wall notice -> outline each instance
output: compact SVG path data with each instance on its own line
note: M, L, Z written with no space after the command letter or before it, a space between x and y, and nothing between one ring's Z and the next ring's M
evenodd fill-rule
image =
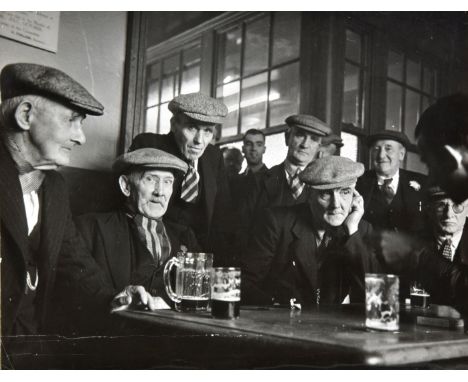
M56 53L58 44L59 22L60 12L46 12L24 11L12 12L14 11L0 11L0 35L35 47Z

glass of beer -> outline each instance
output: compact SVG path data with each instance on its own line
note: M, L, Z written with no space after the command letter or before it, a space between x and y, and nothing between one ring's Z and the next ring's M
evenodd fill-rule
M414 307L426 308L429 307L430 303L430 295L424 288L420 282L416 281L415 281L411 284L410 289L410 296L411 306Z
M389 274L374 274L366 273L365 277L366 297L366 328L393 331L399 329L399 280L398 276Z
M210 298L210 281L213 262L213 254L207 253L201 253L179 252L176 256L172 258L166 263L163 274L166 291L169 297L175 304L175 309L180 312L201 311L207 311ZM174 266L176 268L175 275L175 292L171 284L171 271Z
M216 267L212 269L211 284L211 313L214 318L229 319L234 319L239 317L240 309L240 296L241 276L241 272L240 268L230 267Z

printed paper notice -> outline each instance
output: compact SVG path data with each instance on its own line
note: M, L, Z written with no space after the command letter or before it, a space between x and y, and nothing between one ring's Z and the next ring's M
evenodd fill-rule
M56 53L58 44L59 22L60 12L46 12L24 11L12 12L14 11L0 11L0 35L32 46Z

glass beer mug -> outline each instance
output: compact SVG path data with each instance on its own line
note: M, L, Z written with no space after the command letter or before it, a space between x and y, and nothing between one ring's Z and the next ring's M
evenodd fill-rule
M199 311L204 311L208 308L210 296L210 280L213 261L213 254L207 253L201 253L179 252L176 256L170 259L166 264L163 275L165 288L169 297L175 304L175 309L180 312ZM176 266L175 275L175 292L171 284L171 270Z

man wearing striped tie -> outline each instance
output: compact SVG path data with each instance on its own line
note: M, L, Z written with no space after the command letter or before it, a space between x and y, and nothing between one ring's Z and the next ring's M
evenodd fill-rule
M221 101L200 93L192 93L177 96L169 103L168 108L173 114L171 121L171 131L167 134L144 133L135 137L128 151L149 147L156 148L171 153L188 164L188 170L186 176L182 179L175 182L173 196L168 207L167 218L179 222L192 228L196 235L198 241L205 252L214 252L214 264L232 266L234 242L235 221L230 191L221 152L218 147L210 144L215 134L216 127L222 123L228 112L227 108Z
M161 150L146 148L124 154L117 158L112 168L118 177L120 189L125 198L123 209L106 213L91 213L76 218L76 224L86 244L109 283L118 290L127 285L142 285L155 299L158 309L169 308L170 300L166 294L163 281L163 268L168 259L180 251L198 251L199 247L194 234L190 228L167 220L165 216L172 193L175 179L183 177L187 171L187 164L178 158ZM114 329L108 316L99 321L94 313L91 319L89 308L78 305L74 299L74 304L68 308L73 310L66 315L70 318L73 333L82 335L112 333Z

